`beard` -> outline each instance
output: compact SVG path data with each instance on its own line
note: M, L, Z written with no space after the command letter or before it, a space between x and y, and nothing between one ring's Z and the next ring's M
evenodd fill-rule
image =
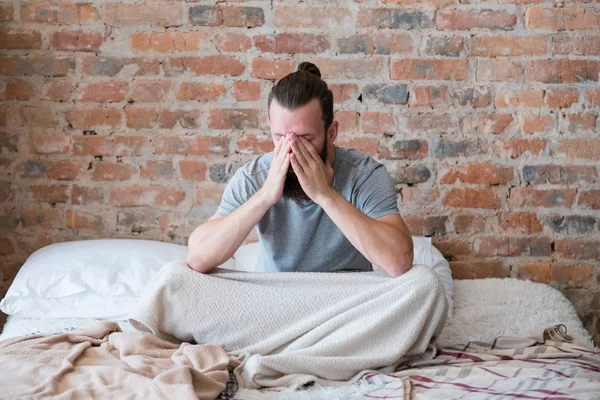
M291 164L287 172L283 190L283 196L292 200L296 202L313 202L310 198L305 192L302 187L296 175L293 171ZM325 142L322 150L319 155L325 164L328 156L328 146L327 142Z

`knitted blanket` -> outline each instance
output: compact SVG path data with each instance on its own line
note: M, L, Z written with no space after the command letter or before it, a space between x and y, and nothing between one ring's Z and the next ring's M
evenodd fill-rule
M448 305L442 281L428 266L418 265L399 277L393 278L379 272L327 273L302 272L294 273L251 273L217 269L209 275L193 271L182 261L166 264L149 284L137 307L128 317L135 329L152 333L160 338L202 344L220 345L238 364L233 371L241 387L252 388L301 387L308 384L340 385L355 381L368 372L391 372L404 362L431 359L436 354L433 342L444 326Z

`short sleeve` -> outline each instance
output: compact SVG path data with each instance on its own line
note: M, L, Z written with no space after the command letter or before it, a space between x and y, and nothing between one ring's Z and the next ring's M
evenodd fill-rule
M227 216L243 204L257 192L257 186L243 171L241 167L235 173L229 181L222 196L221 202L216 212L222 216Z
M397 203L397 195L395 189L395 185L393 180L383 164L378 164L368 176L358 185L356 197L357 208L370 218L376 219L388 214L400 214Z

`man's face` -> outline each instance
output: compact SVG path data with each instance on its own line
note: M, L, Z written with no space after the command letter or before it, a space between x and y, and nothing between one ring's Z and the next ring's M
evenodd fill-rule
M274 144L285 138L286 133L290 132L303 137L311 143L319 153L323 162L327 159L328 153L328 149L320 105L318 99L314 99L304 106L292 111L283 107L274 100L271 103L269 111L270 129ZM302 188L290 164L284 185L283 195L296 201L301 200L310 201L310 199L306 194Z

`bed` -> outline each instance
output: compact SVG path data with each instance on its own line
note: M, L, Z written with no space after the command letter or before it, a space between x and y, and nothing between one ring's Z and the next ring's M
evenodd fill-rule
M546 285L523 280L489 278L491 279L459 280L451 282L452 311L440 335L435 342L438 352L433 360L416 361L391 374L368 374L359 384L336 387L311 387L304 391L284 392L260 391L235 387L232 381L219 398L251 399L277 399L428 398L491 398L495 396L535 398L596 398L600 390L600 350L594 346L570 302L557 290ZM124 332L135 331L124 315L111 314L107 308L99 319L93 312L77 314L68 318L73 306L68 304L56 305L57 297L51 298L56 313L39 315L16 312L9 316L0 336L0 340L34 334L54 334L92 327L105 319L116 321ZM253 270L257 245L242 247L230 264L224 266L232 269ZM428 240L416 240L416 251L424 261L434 264L440 261L439 255ZM147 258L158 259L157 264L180 255L181 248L165 247L157 251L160 257L145 249L138 250ZM109 290L124 304L135 301L135 295L130 300L120 288L98 288L98 276L91 282L98 292ZM80 295L72 271L59 279L71 292L71 297ZM41 253L32 260L53 259L51 263L65 262L60 257ZM144 258L136 251L125 249L123 253L134 259ZM129 278L145 280L137 271ZM81 249L82 253L89 254L90 249ZM157 243L145 243L155 248ZM73 249L67 252L73 259ZM46 291L50 297L58 294ZM139 264L147 267L147 260Z

